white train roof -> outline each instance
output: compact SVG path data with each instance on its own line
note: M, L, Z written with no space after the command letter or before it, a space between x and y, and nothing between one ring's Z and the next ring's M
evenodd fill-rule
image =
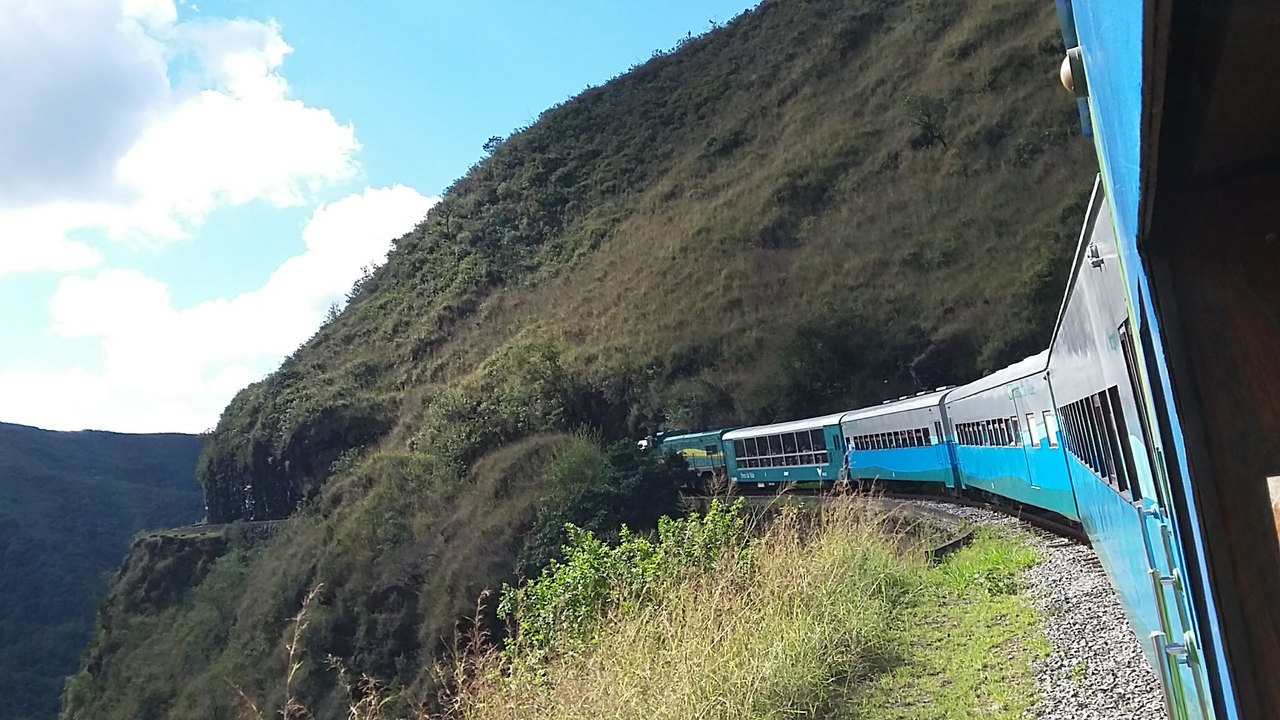
M848 412L843 415L842 421L847 422L882 416L900 412L939 406L944 396L951 392L951 388L947 388L923 393L918 395Z
M959 400L990 389L997 388L1023 378L1035 375L1046 371L1048 367L1049 348L968 384L958 387L952 391L948 401Z
M819 429L826 426L839 424L840 420L846 413L836 413L812 418L760 426L741 428L723 434L723 440L731 440L805 430Z
M719 430L706 430L708 431L682 433L674 435L664 436L660 438L660 442L666 443L666 442L686 440L697 438L701 438L709 436L718 435L723 431Z

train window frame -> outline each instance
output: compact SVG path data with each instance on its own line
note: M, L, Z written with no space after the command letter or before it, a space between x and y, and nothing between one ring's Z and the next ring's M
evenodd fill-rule
M1127 317L1117 329L1121 350L1125 360L1129 381L1129 388L1133 398L1143 445L1147 449L1144 454L1149 475L1150 488L1154 491L1154 498L1160 507L1169 507L1165 494L1166 490L1161 480L1161 472L1157 467L1159 447L1147 414L1148 400L1146 388L1142 385L1138 365L1131 319ZM1139 486L1142 479L1139 474Z
M810 430L811 446L814 451L821 450L828 450L825 435L822 429Z
M1042 413L1044 420L1046 436L1049 442L1049 449L1057 449L1060 445L1058 437L1059 425L1054 410L1044 410Z
M1071 403L1058 408L1059 415L1062 420L1064 431L1064 444L1066 451L1074 456L1075 454L1076 436L1075 421Z
M1135 477L1133 473L1131 451L1126 454L1127 442L1123 442L1119 430L1123 425L1123 419L1116 418L1117 405L1112 402L1112 391L1117 390L1116 385L1098 393L1107 433L1107 438L1115 467L1117 489L1122 493L1128 494L1131 499L1137 499L1133 490Z
M1036 420L1036 416L1034 412L1028 412L1026 416L1028 431L1029 444L1033 447L1040 447L1040 430Z
M715 457L720 455L720 450L718 445L704 445L704 450L708 456Z
M779 435L782 448L782 454L786 455L791 454L795 454L797 451L797 442L795 433L782 433Z
M1088 463L1096 475L1102 478L1110 484L1111 473L1104 450L1097 408L1094 403L1094 396L1085 397L1082 408L1088 433L1089 448L1091 455Z
M807 432L798 432L793 434L796 447L796 451L799 453L811 452L812 448L812 435Z
M1086 458L1089 440L1087 423L1082 399L1071 404L1071 409L1077 432L1075 453L1077 458L1083 463L1087 465Z

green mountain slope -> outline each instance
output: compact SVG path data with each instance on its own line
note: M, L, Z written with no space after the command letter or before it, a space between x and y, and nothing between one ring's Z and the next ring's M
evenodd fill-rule
M0 422L0 720L54 717L65 677L75 671L80 653L91 636L94 608L106 592L105 574L118 565L134 534L141 530L196 522L204 510L193 470L200 448L199 438L187 435L127 435L99 432L53 432Z
M292 518L271 541L230 550L197 585L161 608L107 607L107 616L133 629L102 634L64 709L67 717L205 717L231 711L226 681L278 704L279 640L309 587L325 584L307 639L307 670L294 686L328 717L343 706L332 675L318 659L332 654L350 668L421 690L430 685L423 666L480 594L548 554L550 517L606 525L662 481L656 473L618 456L611 500L587 496L550 469L567 446L563 433L587 427L603 442L661 429L789 418L868 403L972 376L1044 346L1065 279L1066 265L1095 170L1087 142L1077 137L1075 109L1054 79L1062 51L1051 4L1004 0L795 0L771 3L544 113L456 183L417 229L398 240L387 264L358 286L354 302L267 379L242 391L226 409L198 468L212 521Z

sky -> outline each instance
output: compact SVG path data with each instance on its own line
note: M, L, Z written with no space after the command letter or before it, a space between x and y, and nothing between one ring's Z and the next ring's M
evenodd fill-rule
M316 331L332 302L340 303L363 269L384 262L391 242L419 222L446 188L482 157L484 140L532 124L543 110L647 60L653 53L754 6L753 0L305 0L0 0L0 420L59 430L99 429L123 432L205 432L238 390L264 376Z

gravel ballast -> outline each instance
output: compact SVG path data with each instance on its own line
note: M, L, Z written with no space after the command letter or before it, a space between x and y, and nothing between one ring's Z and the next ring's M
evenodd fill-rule
M1021 530L1042 559L1025 574L1028 596L1044 617L1043 632L1052 650L1048 656L1033 662L1040 702L1025 715L1030 720L1168 720L1159 683L1093 550L1073 541L1052 536L1014 518L988 510L930 502L920 503L960 516L976 524L1004 526Z

